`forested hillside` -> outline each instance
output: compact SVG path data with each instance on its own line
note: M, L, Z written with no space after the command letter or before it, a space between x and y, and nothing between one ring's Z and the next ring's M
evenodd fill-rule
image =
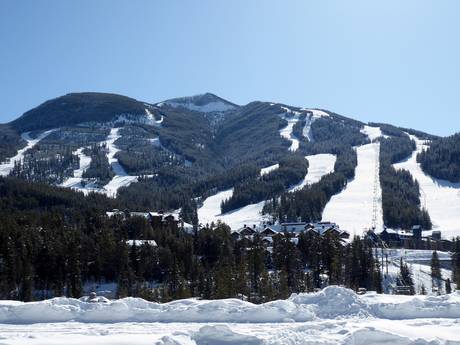
M429 148L418 155L417 160L421 165L423 170L430 175L434 177L456 183L460 182L460 133L459 133L449 137L433 140Z

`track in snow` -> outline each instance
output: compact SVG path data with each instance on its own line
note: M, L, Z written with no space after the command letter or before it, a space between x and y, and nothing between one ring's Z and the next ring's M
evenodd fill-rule
M394 165L396 169L407 169L419 183L421 195L420 199L423 207L427 208L433 224L433 228L441 231L443 237L448 238L460 235L460 183L454 183L444 180L434 178L424 173L420 165L416 160L417 154L423 150L428 148L428 145L423 141L412 135L408 135L416 142L417 147L409 159Z
M343 229L355 234L359 235L364 231L370 228L375 224L376 229L383 229L383 217L381 199L381 191L378 166L380 143L372 143L357 147L357 153L358 163L355 172L355 178L349 182L342 192L333 196L325 208L322 217L323 221L331 221L336 223Z
M26 132L21 135L22 139L26 141L27 143L25 147L19 150L15 156L10 158L5 162L0 164L0 176L8 176L12 169L13 169L16 162L20 162L23 158L26 151L32 148L39 142L57 129L52 129L41 133L34 139L30 137L30 132Z
M307 185L310 185L318 182L323 176L328 174L334 171L334 167L336 160L336 156L331 154L317 154L304 157L309 161L308 171L306 175L302 181L298 184L293 186L289 189L289 192L293 192L297 191L301 189Z

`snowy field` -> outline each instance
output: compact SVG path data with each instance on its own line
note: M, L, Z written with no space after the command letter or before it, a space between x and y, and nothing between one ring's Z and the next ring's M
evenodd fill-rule
M12 157L7 161L0 164L0 176L8 176L11 171L14 167L14 163L21 161L26 151L32 148L39 142L44 138L56 130L57 129L53 129L41 133L35 138L30 138L30 132L23 133L21 136L22 139L27 142L26 146L18 151L16 155Z
M309 161L309 166L308 171L304 179L298 184L290 188L289 191L293 192L301 189L307 185L310 185L318 182L323 176L328 174L334 171L334 167L336 160L336 156L331 154L318 154L304 157Z
M125 345L129 344L196 345L315 344L380 344L411 345L460 344L460 293L440 296L405 296L368 294L360 296L348 289L332 286L317 293L293 295L288 300L280 300L258 305L234 299L208 301L192 299L181 300L165 304L154 303L135 298L129 298L102 303L88 303L73 299L58 298L41 302L24 303L9 301L0 301L0 343L9 345L98 344Z
M420 187L422 206L427 209L433 223L433 229L441 230L443 238L449 238L460 235L460 183L452 183L448 181L434 178L424 173L422 169L416 160L417 154L428 147L423 141L414 136L410 135L411 139L415 140L417 147L410 158L393 166L397 169L407 169L419 183Z
M323 213L322 220L336 222L343 229L348 231L352 234L361 235L364 230L368 229L372 226L374 212L376 215L376 228L380 230L383 226L383 217L381 199L381 191L378 166L379 162L379 143L373 143L357 147L357 152L358 164L355 171L355 178L349 182L345 188L341 193L334 195L326 206Z

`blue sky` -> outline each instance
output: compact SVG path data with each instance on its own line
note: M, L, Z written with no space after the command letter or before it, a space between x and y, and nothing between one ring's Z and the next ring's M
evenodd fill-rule
M275 101L293 105L324 108L365 121L377 121L412 127L441 135L447 135L460 131L459 103L460 77L460 1L387 0L383 1L289 1L251 0L205 1L170 0L122 1L115 0L43 1L0 0L0 122L10 121L45 100L75 91L98 91L124 94L143 101L154 102L173 97L211 92L240 104L256 100Z

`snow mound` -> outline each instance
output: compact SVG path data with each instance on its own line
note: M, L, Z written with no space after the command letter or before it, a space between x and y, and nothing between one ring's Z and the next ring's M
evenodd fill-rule
M230 344L239 345L257 345L266 344L263 340L257 337L250 335L244 335L233 331L226 325L215 325L209 326L207 325L200 328L200 330L193 335L192 338L196 343L198 345L232 345Z
M346 340L345 338L344 344L349 345L359 345L380 344L403 345L429 345L444 344L444 342L434 341L429 341L422 339L416 338L414 339L406 336L394 334L392 333L376 329L373 327L366 327L353 332Z
M16 303L9 301L0 301L0 324L24 324L71 321L89 323L130 322L171 322L194 323L198 322L229 323L275 323L306 322L320 319L333 320L352 317L365 318L371 317L390 320L403 320L423 318L460 318L460 293L440 296L406 296L367 294L359 297L351 290L336 286L330 286L320 292L311 294L304 293L292 296L286 300L278 300L258 305L236 299L210 300L185 299L163 304L149 302L139 298L128 298L100 303L90 303L75 299L62 297L38 302ZM207 329L203 334L211 336L216 329Z

